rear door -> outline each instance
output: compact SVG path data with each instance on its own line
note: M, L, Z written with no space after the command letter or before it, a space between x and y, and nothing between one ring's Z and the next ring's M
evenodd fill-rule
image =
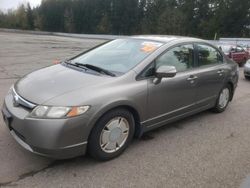
M198 68L197 69L198 73L197 74L197 96L196 98L197 102L197 106L200 107L213 106L222 87L224 82L225 74L227 71L226 67L226 63L224 61L223 57L219 51L215 48L207 44L202 44L204 43L198 44L198 42L195 46L196 50L197 64Z

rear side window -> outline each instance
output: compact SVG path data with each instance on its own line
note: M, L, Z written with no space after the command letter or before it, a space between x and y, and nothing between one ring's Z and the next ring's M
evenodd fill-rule
M169 50L155 60L156 69L161 66L164 65L170 66L174 66L178 72L181 72L193 67L194 54L194 50L193 45L189 44L191 45L181 45L173 48Z
M223 62L223 57L220 52L216 49L210 46L201 44L198 44L197 47L198 56L198 60L199 66L203 66L208 65L218 64Z
M244 49L241 47L237 46L236 49L237 52L244 52Z

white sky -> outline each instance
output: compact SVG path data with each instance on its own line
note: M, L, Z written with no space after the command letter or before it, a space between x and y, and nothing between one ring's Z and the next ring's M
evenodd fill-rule
M18 7L19 4L20 6L20 4L29 2L31 6L31 7L35 7L41 3L41 0L0 0L0 10L5 11L9 9L14 9Z

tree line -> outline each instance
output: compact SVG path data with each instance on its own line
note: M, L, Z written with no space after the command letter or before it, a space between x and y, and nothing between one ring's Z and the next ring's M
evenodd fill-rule
M21 5L15 10L10 10L7 12L0 12L0 27L7 28L37 30L59 32L95 34L114 34L123 35L146 34L186 35L211 39L215 37L250 37L250 0L156 0L42 0L41 4L37 7L31 8L29 4Z

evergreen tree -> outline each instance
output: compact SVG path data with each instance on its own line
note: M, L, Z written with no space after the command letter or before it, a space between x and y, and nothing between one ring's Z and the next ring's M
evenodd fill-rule
M41 5L32 9L29 4L20 6L15 10L8 11L7 13L0 12L0 27L23 29L36 29L48 31L63 32L88 33L117 34L125 35L142 34L161 34L182 35L195 36L209 39L213 39L216 33L220 37L250 37L250 0L223 0L42 0Z
M27 28L31 30L32 29L34 29L34 18L32 10L29 3L27 5L27 11L26 15L27 23Z

